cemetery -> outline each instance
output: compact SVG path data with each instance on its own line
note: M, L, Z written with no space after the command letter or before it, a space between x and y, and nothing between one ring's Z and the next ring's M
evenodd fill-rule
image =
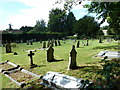
M44 89L48 88L55 89L68 88L68 90L75 88L79 89L82 88L89 88L94 87L98 88L100 86L104 87L104 88L109 84L107 83L112 82L112 86L117 85L114 87L120 88L119 86L120 74L119 75L120 69L120 61L119 63L120 58L119 56L120 54L118 46L118 41L113 40L109 42L105 39L102 40L102 43L99 43L99 39L92 40L92 39L86 40L88 41L81 39L76 39L76 43L74 39L66 39L64 40L60 40L44 41L43 40L41 44L39 41L34 42L34 44L30 45L25 44L27 43L9 43L9 47L7 46L8 44L5 45L6 47L1 46L2 52L2 60L0 63L0 74L2 78L2 88L35 88ZM113 75L108 79L106 75L107 74ZM109 62L109 68L106 68L105 65L108 65ZM109 72L104 72L102 71L106 70ZM14 44L16 47L11 46ZM112 65L116 66L114 67L114 69ZM17 55L15 54L13 53L17 53ZM105 58L107 55L107 59Z

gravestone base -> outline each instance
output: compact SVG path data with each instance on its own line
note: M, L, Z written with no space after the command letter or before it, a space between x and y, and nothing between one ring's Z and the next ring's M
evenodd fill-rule
M39 66L35 64L31 64L33 65L30 65L30 68L38 67Z

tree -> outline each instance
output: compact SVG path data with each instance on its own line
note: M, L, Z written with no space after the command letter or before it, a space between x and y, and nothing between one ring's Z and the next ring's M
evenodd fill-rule
M28 32L31 33L39 33L46 32L46 25L45 21L41 19L40 21L38 20L36 21L36 25L34 27L31 31Z
M49 16L48 27L49 31L54 32L63 32L61 33L65 32L65 28L66 22L65 24L66 18L66 12L63 10L56 8L57 9L52 9L49 14Z
M73 28L74 24L76 21L76 19L73 13L71 12L69 12L68 16L67 14L66 27L68 35L72 35L74 32Z
M82 36L80 35L90 37L96 37L94 36L98 35L100 28L99 24L95 21L93 17L89 16L85 16L81 19L80 19L75 23L74 28L75 32L78 33L79 36Z
M33 29L33 27L27 26L23 26L19 29L22 31L24 32L22 33L26 33Z
M106 19L109 24L110 28L112 28L116 34L120 35L120 1L118 2L92 2L91 5L84 5L85 8L88 8L89 13L96 13L98 18L98 19L102 18L102 20L100 24L102 24ZM82 1L80 0L64 0L65 2L64 7L66 11L67 8L68 12L72 7L73 5L77 5L81 4ZM61 3L62 3L63 0L59 0L56 2Z

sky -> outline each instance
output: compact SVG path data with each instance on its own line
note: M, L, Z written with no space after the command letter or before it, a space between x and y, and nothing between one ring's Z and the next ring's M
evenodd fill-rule
M8 24L12 23L10 24L14 25L11 27L14 29L18 29L23 26L34 26L36 24L36 20L41 20L41 19L45 20L46 24L48 22L49 18L49 11L50 11L54 8L59 8L63 9L63 4L56 4L54 3L58 0L0 0L0 30L5 30L9 28ZM76 18L78 20L83 17L83 16L88 14L87 9L83 8L82 4L83 5L86 4L90 4L90 1L82 1L82 3L81 4L77 6L73 6L73 9L71 10L74 14L74 15ZM90 14L90 15L95 17L97 15L93 14ZM107 23L105 23L101 26L107 25ZM100 21L101 20L97 21L100 22Z

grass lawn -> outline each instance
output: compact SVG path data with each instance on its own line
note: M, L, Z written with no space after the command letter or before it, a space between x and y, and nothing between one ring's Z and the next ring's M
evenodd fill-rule
M82 45L81 41L86 42L86 40L80 40L80 48L76 48L77 54L77 66L81 67L80 68L75 70L67 70L69 59L69 54L72 48L72 45L76 45L77 42L74 42L74 40L67 40L65 45L62 40L61 42L62 46L57 46L53 47L54 49L54 55L55 59L60 60L62 59L64 61L52 62L46 62L46 50L40 50L40 49L32 53L35 53L34 57L33 55L33 60L35 64L39 65L41 67L32 68L34 69L29 69L30 62L29 59L28 54L30 53L26 52L26 50L30 50L37 49L42 47L42 44L38 42L34 42L33 45L26 45L26 43L21 44L21 43L15 45L18 45L14 48L12 48L12 51L18 53L18 55L14 55L13 53L6 53L5 51L5 47L1 47L0 48L2 48L2 60L1 62L8 60L11 62L15 63L19 65L25 69L32 72L37 74L40 75L44 75L49 71L60 72L67 75L73 76L77 78L88 79L92 81L93 81L98 77L102 77L97 72L101 70L102 68L101 63L99 63L100 59L96 58L94 58L95 55L101 51L106 50L114 51L118 51L118 42L113 42L115 41L110 42L106 42L106 40L102 41L105 43L98 43L98 40L93 40L95 41L90 40L90 45L88 46L83 46L83 43ZM12 82L6 77L1 74L0 75L2 78L2 88L12 88L19 87L13 82Z

